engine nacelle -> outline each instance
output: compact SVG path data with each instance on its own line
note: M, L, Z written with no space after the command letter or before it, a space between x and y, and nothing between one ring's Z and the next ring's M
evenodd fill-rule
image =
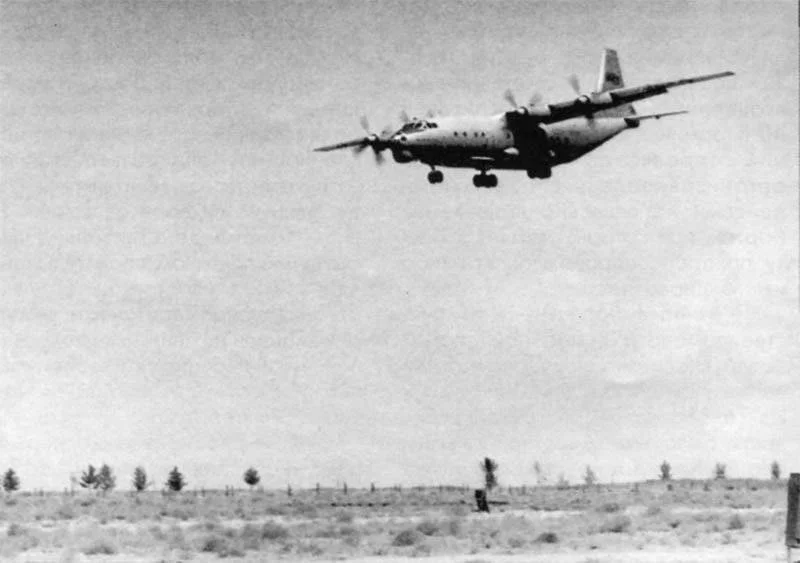
M399 163L408 163L416 160L412 152L406 149L392 149L392 155L395 161Z
M605 106L612 105L615 101L612 96L609 92L603 92L603 93L592 95L591 101L594 105L598 105Z

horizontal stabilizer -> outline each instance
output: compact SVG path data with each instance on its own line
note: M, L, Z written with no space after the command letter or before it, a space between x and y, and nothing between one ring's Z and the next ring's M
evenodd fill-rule
M624 118L626 122L629 126L634 127L638 126L640 121L650 119L659 119L663 117L690 113L683 109L682 111L677 111L653 114L643 115L630 116Z

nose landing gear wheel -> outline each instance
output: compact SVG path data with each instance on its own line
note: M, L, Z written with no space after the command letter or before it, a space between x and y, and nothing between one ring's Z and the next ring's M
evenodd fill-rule
M429 183L434 184L441 183L443 180L443 173L438 170L432 170L427 176Z
M487 188L495 188L498 184L498 180L496 175L492 174L488 175L484 173L474 175L473 180L473 186L480 188L482 187Z

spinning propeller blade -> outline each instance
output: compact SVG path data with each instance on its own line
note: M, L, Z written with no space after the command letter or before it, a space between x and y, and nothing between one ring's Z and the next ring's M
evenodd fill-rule
M576 74L572 74L568 77L568 81L570 85L576 94L580 94L581 93L580 84L579 80Z

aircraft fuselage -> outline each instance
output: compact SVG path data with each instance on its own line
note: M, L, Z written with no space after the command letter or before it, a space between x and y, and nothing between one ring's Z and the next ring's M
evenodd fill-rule
M623 118L592 118L580 117L546 125L540 125L541 132L531 132L531 140L524 130L515 132L508 126L505 114L490 116L443 117L433 120L419 121L417 130L399 131L392 136L394 159L401 163L416 161L432 166L473 168L478 170L501 169L530 170L539 166L553 166L572 161L598 147L630 126Z

